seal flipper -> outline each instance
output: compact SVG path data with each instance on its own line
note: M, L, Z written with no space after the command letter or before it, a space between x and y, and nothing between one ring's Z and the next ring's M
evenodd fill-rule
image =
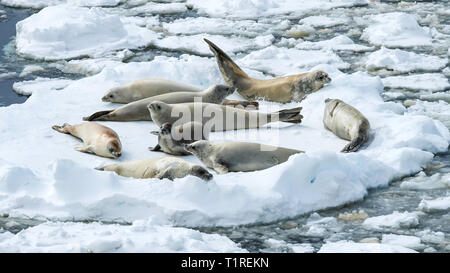
M365 134L362 134L360 133L357 138L353 139L350 143L345 146L341 152L345 153L352 152L356 152L367 140L367 138Z
M93 151L91 146L84 146L82 147L75 147L75 150L81 152L86 153L95 154L94 151Z
M115 110L108 110L106 111L100 111L93 114L87 117L83 117L83 120L87 121L102 120L106 120L108 119L104 119L104 116L109 114Z
M283 110L273 113L274 115L278 115L278 120L281 121L291 123L301 123L303 117L300 113L302 109L302 107L296 107L298 108L287 109Z
M220 71L226 83L231 86L237 87L237 86L242 78L249 78L249 76L229 57L226 53L213 43L207 39L203 40L209 45L210 49L214 54L216 58L218 65Z
M148 148L150 152L151 151L160 151L161 150L161 146L158 144L154 147L150 147Z
M223 163L224 162L215 162L213 168L217 173L221 174L225 174L229 172L228 166L227 168Z

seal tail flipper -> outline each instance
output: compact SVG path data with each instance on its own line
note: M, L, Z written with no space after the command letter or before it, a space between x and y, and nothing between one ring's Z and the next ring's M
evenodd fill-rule
M278 121L281 121L291 123L301 123L303 117L300 113L302 109L302 107L297 107L295 108L287 109L283 110L273 113L273 115L277 115L278 117ZM273 120L271 121L275 121L277 120Z
M160 151L161 150L161 146L158 144L154 147L148 147L149 151Z
M83 117L83 120L87 121L102 120L103 120L102 117L111 113L114 110L109 110L105 111L100 111L93 114L87 117Z
M103 167L96 167L95 170L101 171L105 171L106 170L106 166L101 166Z
M61 126L56 125L52 126L52 130L53 129L61 133L67 134L71 134L70 133L68 129L68 127L71 125L67 123L65 123Z
M241 78L250 78L230 57L222 50L216 45L207 39L203 40L209 45L210 49L214 54L216 58L218 65L224 79L227 84L235 87Z
M359 134L357 138L353 139L350 143L345 146L341 152L345 153L354 152L355 152L366 142L367 138L364 134Z

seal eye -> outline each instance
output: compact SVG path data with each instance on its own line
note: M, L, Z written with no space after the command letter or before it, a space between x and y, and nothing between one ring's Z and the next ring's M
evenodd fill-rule
M156 106L158 110L161 110L161 106L159 105Z
M110 96L109 94L109 98L113 98L115 96L111 94Z

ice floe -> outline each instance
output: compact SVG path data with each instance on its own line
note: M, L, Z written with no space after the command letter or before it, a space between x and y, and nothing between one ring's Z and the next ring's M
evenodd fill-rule
M355 44L352 39L344 35L339 35L329 40L326 40L317 42L313 42L307 41L301 42L296 45L295 44L295 48L302 49L329 49L337 51L347 51L362 52L371 51L375 48L369 47L363 45Z
M394 245L403 246L403 247L419 251L425 249L426 247L425 245L421 243L421 239L419 237L413 236L402 235L390 234L383 234L381 243L383 244Z
M368 2L364 0L338 0L334 1L322 0L312 0L302 1L301 5L297 0L282 0L278 1L272 0L232 0L228 1L214 0L207 1L199 0L188 0L187 3L190 4L202 14L206 14L212 17L252 18L285 14L296 16L303 14L313 10L323 10L340 7L346 7L367 5Z
M413 253L417 252L417 251L398 245L383 244L373 243L357 243L350 241L339 241L337 242L331 242L324 244L318 252L321 253Z
M45 90L49 91L54 90L60 90L68 86L73 81L71 80L64 79L44 78L39 77L34 80L13 83L13 90L17 93L21 95L31 95L34 91Z
M370 70L380 69L382 68L404 73L408 72L417 71L437 71L445 67L448 61L448 58L440 58L436 56L432 56L405 51L398 49L390 49L383 47L379 51L374 52L369 55L365 64L366 68Z
M155 41L154 44L158 48L180 51L203 55L212 55L208 45L204 42L204 38L208 39L220 46L225 52L232 53L247 51L250 49L257 49L271 45L271 41L269 40L265 42L263 41L259 43L255 40L242 37L226 37L219 35L197 34L198 35L184 36L169 36Z
M402 182L400 186L401 188L419 190L424 190L441 189L450 188L450 174L437 173L431 176L427 176L422 172L417 176Z
M293 48L285 48L273 46L268 47L257 51L252 52L243 58L237 61L237 64L264 72L279 76L290 75L307 71L311 69L311 68L320 64L328 64L343 69L348 68L350 65L342 60L339 56L332 52L319 50L301 50ZM272 59L277 59L276 64Z
M44 71L44 68L42 66L36 65L26 65L22 71L19 76L22 77L23 77L36 72L40 72Z
M450 89L450 84L447 78L443 74L439 73L426 73L422 74L418 74L403 76L394 76L386 77L382 79L383 85L390 88L402 88L417 91L428 91L433 92L442 91Z
M262 252L272 252L303 253L312 253L315 251L314 247L310 244L306 243L302 244L294 244L285 242L285 241L273 239L272 238L267 240L266 239L265 243L267 246L266 248L262 249Z
M419 205L419 209L423 211L429 212L438 211L444 211L449 209L450 207L450 196L445 196L447 197L442 197L432 200L422 200Z
M429 32L418 24L414 16L409 14L397 12L374 15L370 18L373 21L371 25L365 29L361 37L362 39L366 40L375 45L383 45L389 47L396 47L405 48L417 46L431 46L432 38Z
M349 23L349 19L344 17L345 18L333 18L325 16L310 16L300 20L299 22L303 24L310 25L314 27L330 27Z
M350 202L363 198L369 188L387 185L392 179L420 171L433 157L433 153L447 150L450 134L443 124L423 116L404 116L405 108L399 104L383 101L380 95L383 87L379 78L360 72L346 75L329 64L311 68L327 70L333 80L329 85L307 97L302 103L304 119L301 125L276 124L259 130L239 131L212 134L213 141L251 141L305 150L306 153L291 157L289 161L269 169L250 173L231 173L224 175L216 175L213 181L206 183L194 177L188 177L174 181L140 180L123 178L111 173L98 172L93 168L113 161L77 152L73 148L79 143L75 138L55 133L50 127L55 124L81 122L81 117L99 110L112 109L115 105L102 103L100 99L106 90L140 78L163 77L205 88L223 81L214 59L183 55L179 58L159 56L150 62L120 64L105 68L98 74L75 81L62 90L51 92L47 89L36 90L24 104L0 108L0 141L0 149L7 151L0 159L8 162L0 163L0 184L9 185L16 183L22 172L27 179L24 185L33 184L34 188L22 187L11 189L8 185L0 189L0 213L7 213L12 216L24 216L56 220L81 220L88 219L129 222L148 218L161 219L177 225L188 226L227 225L272 221ZM339 153L346 142L324 129L322 123L324 100L329 97L342 99L361 110L372 123L372 138L370 145L357 153L345 154ZM157 127L151 122L102 122L120 135L124 149L120 161L161 156L146 149L157 140L148 133ZM261 111L272 111L299 105L295 103L285 105L260 101ZM188 155L187 160L198 162L196 158ZM310 226L330 228L317 223ZM255 71L252 75L261 78Z
M45 8L39 12L17 23L16 47L19 54L32 58L47 60L69 59L86 56L92 56L96 57L101 56L109 52L127 48L136 48L148 45L158 37L156 33L148 29L139 27L130 23L124 23L119 16L106 14L101 8L88 8L69 5L58 5Z
M208 33L206 34L235 35L241 35L247 37L254 37L260 35L265 35L284 30L288 28L290 24L290 20L279 20L273 19L267 22L260 20L259 21L253 20L240 20L236 21L220 18L197 17L197 18L188 17L186 18L177 19L171 22L164 22L162 25L164 29L173 34L191 35Z
M96 223L76 223L48 222L23 230L16 235L8 232L0 233L0 252L42 252L46 253L57 252L95 253L128 252L246 252L226 237L215 234L207 234L196 231L190 229L160 225L146 221L136 221L129 225L106 224Z
M108 7L116 6L125 1L126 0L0 0L3 5L11 7L41 9L50 6L67 3L80 6L93 7L99 6Z
M419 223L419 218L416 212L404 212L402 213L395 211L392 214L373 217L368 218L363 222L363 226L368 229L378 230L387 229L392 229L409 228L417 226Z

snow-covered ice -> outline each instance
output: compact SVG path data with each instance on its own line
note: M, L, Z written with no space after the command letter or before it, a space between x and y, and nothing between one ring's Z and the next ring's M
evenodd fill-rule
M437 173L431 176L427 176L422 171L419 175L411 179L405 181L401 183L400 187L407 189L424 190L441 189L450 188L450 174L445 174Z
M302 102L304 119L301 125L288 126L281 124L265 129L213 134L215 141L237 140L261 142L305 150L305 154L293 156L288 162L263 171L217 175L212 182L206 183L194 177L187 177L174 182L152 180L145 181L123 178L111 173L98 172L93 168L113 161L73 151L78 141L72 137L55 133L50 127L54 124L81 122L81 117L99 110L113 108L112 104L103 104L100 99L107 89L139 78L154 77L166 77L203 87L222 82L214 59L184 55L180 58L158 57L151 62L129 63L105 68L101 73L75 81L61 91L53 92L44 89L35 91L24 104L0 108L0 118L5 121L0 124L0 149L12 152L0 158L6 162L1 164L0 184L6 185L0 189L0 212L15 216L25 216L56 220L85 219L128 221L150 218L164 219L178 225L192 226L240 224L271 221L329 207L345 204L363 198L369 188L385 185L394 178L417 172L431 160L434 153L447 150L450 133L441 123L424 116L403 116L405 108L399 104L382 101L380 94L383 87L379 79L360 72L348 75L340 72L331 66L317 66L329 72L333 81L326 87L308 97ZM371 122L373 139L368 147L357 153L347 154L338 153L346 142L324 129L322 124L323 102L327 97L340 98L362 110ZM145 148L157 140L147 133L156 127L152 122L103 122L119 133L124 149L120 161L161 156L150 152ZM261 111L272 111L297 105L293 103L285 105L261 102ZM14 137L20 131L22 138ZM191 156L188 160L198 161Z
M398 49L390 49L383 47L379 50L374 52L369 55L365 64L366 68L370 70L380 69L383 68L405 73L415 71L437 71L445 67L448 61L448 58L440 58L436 56L432 56L410 52Z
M240 60L236 60L238 65L254 69L279 76L290 75L307 71L320 64L327 64L332 65L338 68L348 68L349 64L343 61L339 56L332 52L319 50L300 50L293 48L284 48L273 46L271 46L264 49L252 52ZM272 59L277 59L276 64Z
M274 16L284 14L288 14L292 16L297 16L313 10L325 10L340 7L349 7L359 5L367 5L367 0L337 0L333 1L323 0L310 0L302 1L301 5L297 0L281 0L277 1L273 0L231 0L227 1L215 0L206 1L200 0L188 0L187 3L190 4L202 14L206 14L212 17L252 18L268 16Z
M16 47L19 54L32 58L47 60L69 59L86 56L92 56L97 57L112 51L127 48L136 48L148 45L158 38L158 34L148 29L137 26L133 24L123 22L119 16L107 14L100 8L88 8L69 5L64 4L45 8L29 17L17 23Z
M317 42L313 42L307 41L301 42L295 45L295 48L302 49L325 49L325 50L329 49L337 51L347 51L362 52L371 51L375 48L369 47L363 45L355 44L352 39L344 35L339 35L329 40L326 40Z
M303 24L310 25L314 27L330 27L349 23L349 19L344 17L345 18L332 18L325 16L310 16L300 20L299 22Z
M389 229L409 228L417 226L419 223L419 218L416 212L405 212L401 213L401 212L394 211L392 214L373 217L368 218L363 222L363 226L368 229L376 230Z
M432 200L422 200L419 205L419 209L420 209L427 212L440 211L444 211L450 209L450 196L445 196L447 197L442 197Z
M65 79L44 78L39 77L34 80L13 83L13 90L17 93L21 95L31 95L33 92L41 90L46 90L49 92L52 90L60 90L68 86L73 81Z
M339 241L337 242L331 242L324 244L318 252L321 253L413 253L417 252L417 251L398 245L383 244L373 243L357 243L350 241Z
M375 45L383 45L387 47L396 47L405 48L417 46L431 46L432 38L429 32L418 24L416 18L412 15L406 13L396 12L374 15L371 18L372 22L369 27L365 29L361 37L362 39L366 40Z
M42 66L36 65L26 65L22 71L19 76L22 77L23 77L36 72L40 72L44 71L44 68Z
M402 246L411 249L419 251L425 249L425 245L421 243L421 239L419 237L413 236L402 235L390 234L383 234L381 243L383 244L394 245Z
M429 91L433 92L442 91L450 89L450 84L447 78L443 74L439 73L426 73L422 74L418 74L403 76L394 76L386 77L382 79L383 85L390 88L403 88L416 91Z
M17 234L7 233L0 233L0 252L43 252L47 253L54 252L98 253L125 252L246 252L226 237L215 234L207 234L185 228L157 225L148 221L136 221L129 225L106 224L96 223L78 223L48 222L23 230Z

